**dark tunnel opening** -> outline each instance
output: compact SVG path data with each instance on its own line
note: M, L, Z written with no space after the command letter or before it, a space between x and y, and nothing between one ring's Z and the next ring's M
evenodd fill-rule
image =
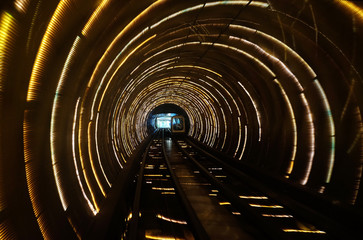
M190 122L187 113L180 107L174 104L164 104L157 107L150 112L148 117L147 119L147 123L148 133L152 133L158 128L157 123L157 118L164 117L169 117L168 122L169 120L170 121L172 116L174 116L179 115L184 117L185 121L185 132L188 133L190 126ZM169 126L166 128L170 128L170 122L169 122Z

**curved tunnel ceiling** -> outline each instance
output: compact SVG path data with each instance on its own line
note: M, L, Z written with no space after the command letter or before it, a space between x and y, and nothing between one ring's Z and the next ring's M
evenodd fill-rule
M1 165L0 182L1 237L23 238L23 234L53 238L61 232L70 236L83 236L94 219L102 214L105 201L138 147L148 137L147 120L152 110L164 104L173 104L183 109L190 120L189 136L254 168L310 189L340 203L362 208L361 188L363 156L362 121L362 80L363 64L362 43L363 10L356 4L346 1L145 1L130 1L126 3L111 0L95 1L78 0L48 1L17 0L4 5L1 13L0 42ZM10 183L15 187L11 191L5 186Z

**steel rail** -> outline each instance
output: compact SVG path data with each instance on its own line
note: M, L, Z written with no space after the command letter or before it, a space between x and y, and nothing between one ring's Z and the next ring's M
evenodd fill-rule
M128 239L134 240L138 239L138 225L140 206L141 193L142 189L143 175L145 167L148 151L153 141L156 137L157 134L160 134L160 132L156 132L150 141L145 149L141 163L140 169L138 175L136 187L134 200L133 204L132 217L130 221L129 235Z
M192 156L184 149L183 149L177 141L177 145L184 155L188 157L191 161L210 182L228 199L236 209L247 216L256 226L259 226L264 233L269 236L269 239L282 240L289 239L284 232L280 229L266 222L264 218L259 214L243 199L239 198L239 197L232 188L222 183L215 177L201 164Z
M201 148L187 138L185 140L192 146L207 156L213 161L223 166L230 173L238 178L243 179L243 181L251 187L255 188L264 193L271 198L279 202L283 205L288 208L293 212L306 219L308 219L316 226L327 232L330 236L334 236L340 238L355 239L356 232L352 232L348 229L330 218L310 208L304 204L293 199L287 195L283 191L277 192L266 186L262 183L254 178L249 176L245 173L239 170L217 157L205 150Z
M190 224L191 222L191 227L195 235L196 239L203 240L210 239L208 235L196 214L194 210L186 196L176 175L170 163L169 158L166 153L165 146L164 131L163 129L162 136L162 147L164 156L170 175L173 180L175 187L175 189L179 196L182 203L183 204L187 214Z

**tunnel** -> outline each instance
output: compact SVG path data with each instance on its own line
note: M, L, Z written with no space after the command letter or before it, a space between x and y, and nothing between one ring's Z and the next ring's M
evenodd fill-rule
M361 1L335 0L233 0L221 1L129 0L15 0L1 2L0 33L0 239L124 239L131 216L130 211L135 190L137 171L146 148L156 131L155 118L160 114L172 113L183 116L186 121L185 137L212 153L235 162L234 168L245 172L270 188L276 182L285 194L327 217L326 224L333 229L329 224L331 219L348 229L346 239L362 239L363 197L362 193L363 153L362 119L363 103L363 5Z
M163 118L168 122L162 127L167 128L171 128L171 118L174 116L183 116L185 120L185 131L188 132L190 127L190 121L186 112L180 107L174 104L162 104L155 108L150 112L149 113L147 119L147 124L148 132L151 134L161 126L158 126L158 120L159 118Z

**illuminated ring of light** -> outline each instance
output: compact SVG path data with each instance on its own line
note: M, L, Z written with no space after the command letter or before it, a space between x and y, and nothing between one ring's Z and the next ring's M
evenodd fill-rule
M323 96L324 104L327 108L326 114L329 116L331 116L331 112L329 110L329 103L327 103L326 98L324 93L322 92L321 96ZM33 100L29 94L35 89L36 89L34 83L33 85L32 81L29 88L30 90L28 93L28 100ZM57 171L56 167L54 167L54 173L57 184L60 182L57 175ZM66 210L68 204L67 204L65 200L62 200L62 202L64 210ZM58 191L60 195L60 198L63 199L63 194L61 193L62 191L60 186L58 186ZM314 82L314 85L320 90L321 89L316 79ZM57 161L53 159L53 166L55 166L56 166L57 162ZM331 133L333 137L334 135L334 129L331 129ZM26 127L26 119L24 122L24 130ZM192 10L198 9L198 7L194 7ZM32 200L33 208L34 208L35 204ZM327 181L329 181L329 178L331 177L327 177ZM105 1L101 3L103 4L107 2ZM332 121L331 117L329 117L330 121ZM331 173L331 169L327 171ZM56 131L51 131L53 135L53 133ZM54 152L55 153L56 152L52 151L52 156ZM24 136L26 136L26 133L24 133ZM98 9L97 11L102 11ZM208 5L211 6L212 6L212 4ZM334 140L331 141L334 143ZM53 101L56 102L56 101L57 100ZM53 115L56 116L56 114ZM24 132L26 132L25 129ZM242 1L245 2L247 1ZM166 21L169 19L165 20ZM101 83L100 86L102 85Z

